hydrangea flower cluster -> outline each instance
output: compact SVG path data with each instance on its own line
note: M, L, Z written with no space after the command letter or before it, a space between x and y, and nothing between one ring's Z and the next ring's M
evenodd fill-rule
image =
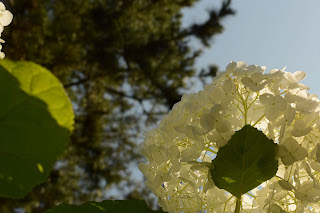
M3 32L4 28L4 26L7 26L12 22L13 16L11 12L7 10L6 9L5 5L1 2L0 3L0 36L1 38L1 33ZM5 56L5 55L2 51L1 53L2 47L2 45L0 44L0 57L2 60ZM4 40L0 38L0 42L1 43L5 43L5 41Z
M158 204L167 212L233 212L236 205L236 197L226 191L215 186L210 174L209 168L219 149L227 143L233 134L247 124L259 129L269 138L279 145L277 153L279 160L277 175L242 196L241 212L320 212L320 147L318 143L320 135L319 102L318 96L306 92L310 88L299 82L305 78L306 73L301 71L293 73L275 69L265 74L266 67L254 65L249 66L243 62L231 62L226 68L225 72L220 73L204 90L194 94L186 94L160 123L158 127L146 133L144 142L140 144L140 150L148 162L139 164L140 169L147 179L146 184L158 198Z

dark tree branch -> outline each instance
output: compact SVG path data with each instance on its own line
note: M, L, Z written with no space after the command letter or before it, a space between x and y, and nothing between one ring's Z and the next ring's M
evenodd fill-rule
M68 88L73 86L77 86L85 83L90 79L82 79L76 82L74 82L67 84L64 85L64 88Z

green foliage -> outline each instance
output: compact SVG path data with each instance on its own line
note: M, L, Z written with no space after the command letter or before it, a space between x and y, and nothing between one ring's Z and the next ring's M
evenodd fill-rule
M0 97L3 102L0 106L0 133L1 137L0 146L0 197L22 198L36 185L45 181L48 176L57 157L63 153L69 141L69 136L73 128L73 111L71 103L64 89L58 79L45 69L40 66L30 62L15 62L4 60L0 62Z
M154 212L163 213L165 212L161 211L156 211L150 210L146 204L143 200L115 200L117 201L109 200L104 200L106 201L98 202L88 202L79 206L72 205L66 204L61 204L58 206L48 210L44 212L47 213L104 213L102 212L111 213L127 213L131 212L144 213L156 213Z
M137 183L131 178L132 167L141 159L136 150L137 143L142 140L142 132L151 127L179 100L184 89L188 89L187 79L197 79L197 71L194 67L195 60L199 57L204 46L209 46L212 38L223 31L221 20L234 13L230 8L230 0L221 0L221 8L209 10L209 20L183 28L181 24L182 18L181 9L191 6L200 0L173 1L169 0L107 0L4 0L5 5L14 15L13 23L1 34L6 43L3 50L9 59L34 61L50 70L63 84L67 90L75 109L76 121L74 133L69 147L60 160L62 166L52 171L47 182L37 187L22 200L0 200L1 204L9 209L22 206L26 212L38 213L61 202L82 203L89 200L98 200L105 199L105 192L112 186L118 187L120 198L148 198L149 191L143 187L143 183ZM209 72L205 69L199 74L201 78L212 77L218 68L211 66ZM191 48L190 41L198 38L204 45L197 48Z
M245 125L241 130L236 132L231 138L227 144L219 149L217 156L213 161L213 169L210 169L213 180L217 187L224 189L239 198L245 193L255 188L265 181L270 179L276 174L278 167L278 161L276 158L276 150L278 145L268 138L260 131L249 125Z

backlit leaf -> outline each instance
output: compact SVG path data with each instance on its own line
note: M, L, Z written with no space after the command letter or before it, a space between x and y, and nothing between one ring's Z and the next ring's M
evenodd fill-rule
M3 59L0 63L0 100L2 101L0 107L0 133L1 137L0 144L0 197L19 198L23 198L35 186L45 181L48 176L53 165L59 155L63 153L69 140L69 136L73 128L74 116L71 103L62 85L57 78L52 75L49 71L40 66L30 62L14 62Z
M213 180L217 187L224 189L239 198L243 194L255 188L265 181L270 179L276 174L278 167L278 162L276 159L276 150L278 145L268 138L260 131L249 125L245 125L242 129L234 134L226 145L220 148L215 159L212 161L213 169L210 169Z

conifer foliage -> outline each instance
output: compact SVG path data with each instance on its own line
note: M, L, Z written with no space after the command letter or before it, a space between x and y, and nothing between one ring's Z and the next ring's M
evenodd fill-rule
M181 99L181 89L187 89L186 78L195 76L202 77L216 73L216 66L200 73L194 69L194 62L201 54L201 48L210 46L210 39L223 31L221 20L235 13L230 7L231 1L221 1L221 7L208 11L210 18L205 22L192 24L187 28L181 28L182 14L181 9L195 4L199 0L90 0L5 0L5 4L15 17L12 23L1 36L10 42L3 48L8 59L34 61L50 70L62 81L72 100L76 115L76 124L71 144L52 172L48 181L37 187L22 200L17 201L1 198L0 212L11 212L14 207L22 207L28 212L41 212L61 202L72 203L80 203L90 200L106 199L103 193L115 184L122 193L120 198L136 198L148 194L142 186L132 184L129 168L141 158L136 151L136 145L141 139L141 132L154 123L176 103ZM191 48L190 41L195 38L200 40L203 45L197 49Z

